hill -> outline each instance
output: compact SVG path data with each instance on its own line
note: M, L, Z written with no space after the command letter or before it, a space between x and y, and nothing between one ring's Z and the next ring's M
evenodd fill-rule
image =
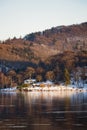
M69 51L68 50L76 52L79 51L83 51L83 50L87 51L87 23L81 23L83 24L76 25L66 26L62 26L54 27L50 29L46 30L42 32L38 32L29 34L24 37L24 39L32 42L32 46L31 48L34 52L35 55L39 56L39 54L42 59L49 57L49 56L57 54L62 53L65 51ZM43 54L42 52L43 49Z
M19 62L23 64L24 63L29 63L29 65L33 63L33 64L37 64L41 61L45 62L51 57L62 54L68 51L74 52L74 55L78 54L79 52L87 52L87 22L84 23L78 24L77 25L63 26L53 27L50 29L44 30L46 31L31 33L32 34L28 34L23 38L16 39L18 38L9 39L3 42L0 42L0 61L5 61L5 63L10 62L10 63L13 62L12 65L17 62L16 67Z

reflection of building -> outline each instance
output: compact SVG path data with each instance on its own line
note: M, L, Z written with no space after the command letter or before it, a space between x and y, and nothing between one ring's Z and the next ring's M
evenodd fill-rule
M26 79L25 81L24 79L24 84L29 84L37 82L36 81L36 79Z

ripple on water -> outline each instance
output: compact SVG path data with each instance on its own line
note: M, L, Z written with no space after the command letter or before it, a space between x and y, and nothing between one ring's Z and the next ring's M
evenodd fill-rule
M79 127L84 125L82 124L71 124L74 126L79 126Z
M48 111L50 112L46 112L44 113L51 114L51 113L55 114L68 113L87 113L87 111Z
M41 124L39 123L35 123L33 124L28 124L28 126L50 126L52 124L45 124L47 123L43 124L45 123Z
M13 126L9 126L9 128L26 128L28 126L20 125L11 125Z

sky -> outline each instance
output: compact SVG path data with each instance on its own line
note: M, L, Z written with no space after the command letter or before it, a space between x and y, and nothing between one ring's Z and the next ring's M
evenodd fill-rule
M9 38L18 37L16 38L23 37L27 34L34 32L43 31L43 30L62 25L67 25L78 24L83 22L87 22L87 0L0 0L0 40L5 40Z

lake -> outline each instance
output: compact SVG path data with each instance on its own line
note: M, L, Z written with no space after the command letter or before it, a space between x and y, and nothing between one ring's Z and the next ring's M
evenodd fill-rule
M21 92L15 93L17 92L9 93L0 93L0 130L87 130L87 92L69 92L63 91L65 92L59 91L61 92Z

